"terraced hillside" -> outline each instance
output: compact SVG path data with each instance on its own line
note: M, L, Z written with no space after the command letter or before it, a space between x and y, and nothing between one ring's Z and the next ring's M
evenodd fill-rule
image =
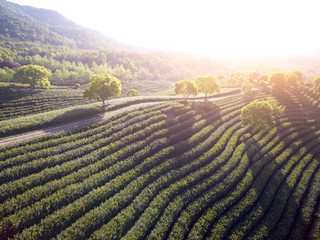
M274 95L286 108L285 113L272 130L255 132L241 125L240 110L247 102L240 96L235 96L205 105L201 102L180 103L174 102L155 105L120 114L92 125L66 132L57 133L21 143L0 148L0 236L5 239L212 239L302 239L307 237L317 239L320 235L320 124L306 114L297 94L288 92ZM261 93L254 98L263 99L269 95Z
M87 99L83 99L83 89L74 89L70 87L64 87L48 89L34 89L17 87L15 85L11 86L0 86L0 121L27 115L40 113L53 110L84 104L91 102Z

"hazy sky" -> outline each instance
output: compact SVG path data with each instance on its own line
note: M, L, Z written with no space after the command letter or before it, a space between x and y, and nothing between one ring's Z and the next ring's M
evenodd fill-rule
M130 45L166 49L212 56L221 56L267 54L301 54L314 53L316 48L320 54L319 10L320 2L316 0L304 0L300 1L294 0L203 0L115 0L92 0L88 1L76 0L9 0L20 4L56 10L68 18L80 25L95 29L103 33L108 37Z

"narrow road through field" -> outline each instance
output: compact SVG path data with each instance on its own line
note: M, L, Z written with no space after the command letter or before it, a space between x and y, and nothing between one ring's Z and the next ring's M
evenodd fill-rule
M66 124L60 126L47 128L42 130L30 133L15 137L0 140L0 146L21 141L30 139L32 138L41 136L61 131L69 130L74 128L80 126L93 123L99 120L108 118L125 111L140 107L156 104L160 102L152 102L148 103L143 103L131 105L130 106L121 108L117 110L111 111L99 116L79 121Z
M136 108L141 107L163 103L163 101L161 102L156 102L142 103L131 105L130 106L121 108L117 110L111 111L99 116L79 121L70 123L55 127L52 127L34 132L22 135L15 137L0 140L0 146L18 142L20 141L27 140L32 138L41 136L61 131L69 130L74 128L80 126L92 123L101 119L105 119L113 116L122 112ZM210 101L220 100L229 97L233 96L240 95L239 93L235 94L220 97L212 98L211 97Z

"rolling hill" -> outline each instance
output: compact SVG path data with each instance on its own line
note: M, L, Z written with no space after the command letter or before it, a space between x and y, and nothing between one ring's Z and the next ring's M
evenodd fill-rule
M239 61L233 63L189 56L182 54L125 52L126 47L92 30L81 27L54 11L23 6L0 0L0 57L12 65L38 64L46 66L53 74L52 81L62 86L49 89L33 89L8 83L0 87L0 137L7 137L70 121L117 109L117 114L108 113L108 118L98 115L95 122L72 129L52 133L45 130L43 136L0 146L0 239L215 239L320 239L320 100L308 84L280 91L270 89L265 91L255 90L252 98L246 98L236 90L224 98L206 103L201 99L188 100L161 96L110 100L110 105L103 109L95 103L83 106L90 102L82 97L82 92L91 75L112 73L123 81L124 94L130 88L137 88L144 94L171 88L174 81L193 77L198 74L218 72L226 85L234 70L246 72L262 69L264 74L283 67L286 72L300 66L307 70L305 79L309 80L319 72L319 61L307 59L267 59L268 63ZM271 129L254 130L243 124L240 117L242 108L251 101L274 97L286 110ZM9 81L14 71L13 67L0 72ZM138 102L149 102L140 108L124 107ZM75 90L74 83L84 84Z
M0 235L5 239L173 239L319 239L320 215L320 125L315 115L306 114L306 106L313 113L318 107L311 104L315 99L311 97L308 101L302 101L305 93L298 91L292 92L272 93L286 109L285 113L271 130L254 131L242 125L240 118L241 108L248 103L242 96L233 96L205 105L201 102L168 102L125 112L88 126L27 141L0 148L0 215ZM271 94L256 93L255 99L264 99Z

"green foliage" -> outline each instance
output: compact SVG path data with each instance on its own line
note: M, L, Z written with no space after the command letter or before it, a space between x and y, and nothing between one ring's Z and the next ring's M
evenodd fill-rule
M250 72L248 76L248 78L254 80L252 81L258 80L261 74L257 71L252 71L254 72Z
M132 89L128 90L128 92L126 94L127 97L132 97L139 96L140 95L138 90L134 89Z
M254 86L249 80L245 80L241 85L241 89L245 97L251 97L253 92L253 88Z
M269 99L265 101L265 100L262 101L256 100L250 103L241 109L241 116L242 122L246 125L248 125L254 129L261 129L259 130L267 129L271 128L274 124L275 123L275 119L279 118L282 113L284 112L284 108L283 106L279 106L276 100L272 98L269 98Z
M15 72L13 69L10 69L6 67L4 69L0 68L0 81L7 82L8 82L12 81L13 77L13 76Z
M121 86L121 82L116 78L110 75L106 74L102 75L93 75L90 79L90 83L88 87L84 92L84 97L91 99L94 99L101 100L104 106L105 100L113 96L118 97L120 96L122 87Z
M79 89L81 85L78 83L76 85L75 83L74 89Z
M215 61L207 59L205 60L199 57L181 55L170 53L146 53L122 51L102 50L89 50L73 49L63 46L46 45L37 43L27 42L0 42L0 58L7 59L21 65L26 65L30 64L43 66L52 72L51 76L48 78L52 85L67 86L73 86L77 83L84 84L89 84L89 78L94 74L109 74L117 78L122 81L149 80L158 80L177 81L177 79L190 79L197 75L215 67Z
M234 86L240 86L243 81L243 77L241 73L239 72L235 73L232 73L230 76L229 82Z
M220 92L220 85L217 81L215 77L213 75L207 74L209 75L202 75L198 76L195 78L195 82L199 92L201 92L205 94L205 101L207 100L207 96L208 94L212 94L215 92Z
M13 76L13 80L16 82L29 84L33 87L50 87L50 83L48 80L48 76L49 78L50 74L44 67L36 65L27 65L21 67L17 70Z
M183 80L175 83L175 88L174 90L177 96L178 95L180 94L187 98L191 95L196 96L198 94L198 90L194 82L195 81L189 80Z
M278 102L275 98L269 97L267 99L267 103L271 105L273 113L272 111L272 114L274 119L279 119L284 112L285 108L285 107L281 105L280 106Z
M268 75L264 74L262 74L259 79L260 81L264 81L267 82L268 80Z
M303 73L300 71L294 71L293 73L297 75L298 77L298 81L303 81Z
M299 76L294 72L293 73L287 74L286 79L287 77L287 85L288 87L292 87L294 88L298 87Z
M269 78L269 83L274 85L277 89L284 89L286 87L287 83L287 79L285 74L281 72L275 72L271 74Z
M258 83L259 88L263 90L266 90L268 85L267 86L267 81L262 80L261 79Z
M320 93L320 76L316 78L313 80L313 89L315 93Z

